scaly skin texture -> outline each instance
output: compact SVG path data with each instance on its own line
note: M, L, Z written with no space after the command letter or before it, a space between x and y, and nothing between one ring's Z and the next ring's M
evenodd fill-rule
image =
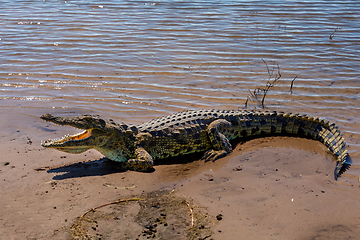
M49 114L43 115L42 119L61 125L69 125L86 131L76 135L66 136L57 140L50 140L43 142L41 146L71 153L80 153L92 148L97 150L110 160L121 162L128 169L139 171L148 171L153 168L154 160L172 157L199 152L204 152L203 159L207 161L214 161L229 154L232 150L231 140L270 136L295 136L318 140L326 146L336 158L336 166L334 174L336 180L352 163L343 138L336 126L326 121L304 115L277 112L238 110L231 111L221 110L194 110L192 111L185 111L149 121L136 127L117 123L112 120L104 120L97 116L86 115L71 117L57 117Z

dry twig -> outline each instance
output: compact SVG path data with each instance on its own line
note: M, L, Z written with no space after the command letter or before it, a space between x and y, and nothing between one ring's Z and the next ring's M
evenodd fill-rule
M291 82L290 90L291 92L291 96L293 92L292 90L294 81L296 80L297 76L295 76L293 80Z
M248 101L251 100L256 109L256 104L255 106L254 101L258 101L261 105L264 110L265 106L264 104L266 96L269 90L273 87L279 82L281 77L281 73L279 65L277 64L276 63L277 67L275 67L271 70L264 59L262 59L262 60L266 66L269 77L268 78L265 87L257 87L252 91L249 90L249 95L245 103L245 107L246 109L248 105ZM277 71L274 76L275 69Z
M340 28L339 27L335 27L337 28L330 34L329 39L332 40L333 40L333 38L335 34L339 29L340 31Z
M186 200L185 202L186 204L189 208L191 215L191 225L193 228L194 224L194 221L193 210L190 205Z

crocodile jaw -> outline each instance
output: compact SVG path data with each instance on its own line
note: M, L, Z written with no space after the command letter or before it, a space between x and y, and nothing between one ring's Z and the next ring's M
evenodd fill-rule
M89 130L84 130L84 131L74 135L67 135L59 139L50 139L45 141L41 143L42 146L48 148L54 148L58 150L70 153L81 153L91 148L90 146L86 145L86 140L90 138L92 134L92 129L87 129Z

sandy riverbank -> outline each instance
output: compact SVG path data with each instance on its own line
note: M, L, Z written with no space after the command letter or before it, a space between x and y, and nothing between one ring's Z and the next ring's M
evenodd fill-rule
M61 128L44 123L36 116L18 112L2 111L0 122L2 129L0 150L2 154L0 169L1 204L0 225L1 239L61 239L69 237L66 232L76 219L91 208L117 200L156 191L172 191L176 199L185 199L194 210L206 215L209 220L198 235L205 239L356 239L360 234L360 195L358 179L341 179L335 182L332 174L335 164L331 161L332 157L320 143L311 140L283 137L257 139L238 146L231 155L212 163L205 163L201 161L169 165L157 165L154 173L122 172L115 169L114 165L104 160L100 154L93 150L80 155L72 155L41 148L40 141L56 135L69 134L69 128ZM141 213L140 202L133 202L125 207L115 206L99 209L99 213L109 213L113 217L101 218L94 226L89 224L89 233L104 239L146 239L149 228L145 226L152 216ZM166 222L157 223L155 234L176 239L186 239L187 227L191 226L192 214L189 207L182 207L178 212L186 223L171 218L170 214L165 215ZM184 229L175 223L185 223ZM164 207L173 208L160 201ZM139 216L149 219L139 220Z

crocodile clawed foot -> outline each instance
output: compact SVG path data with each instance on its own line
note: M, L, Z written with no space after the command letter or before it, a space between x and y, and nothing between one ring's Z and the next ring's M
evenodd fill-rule
M228 152L224 150L214 151L216 150L207 150L209 151L205 152L202 158L202 160L205 160L205 162L209 161L213 161L213 162L218 159L226 156L227 154L228 156Z

